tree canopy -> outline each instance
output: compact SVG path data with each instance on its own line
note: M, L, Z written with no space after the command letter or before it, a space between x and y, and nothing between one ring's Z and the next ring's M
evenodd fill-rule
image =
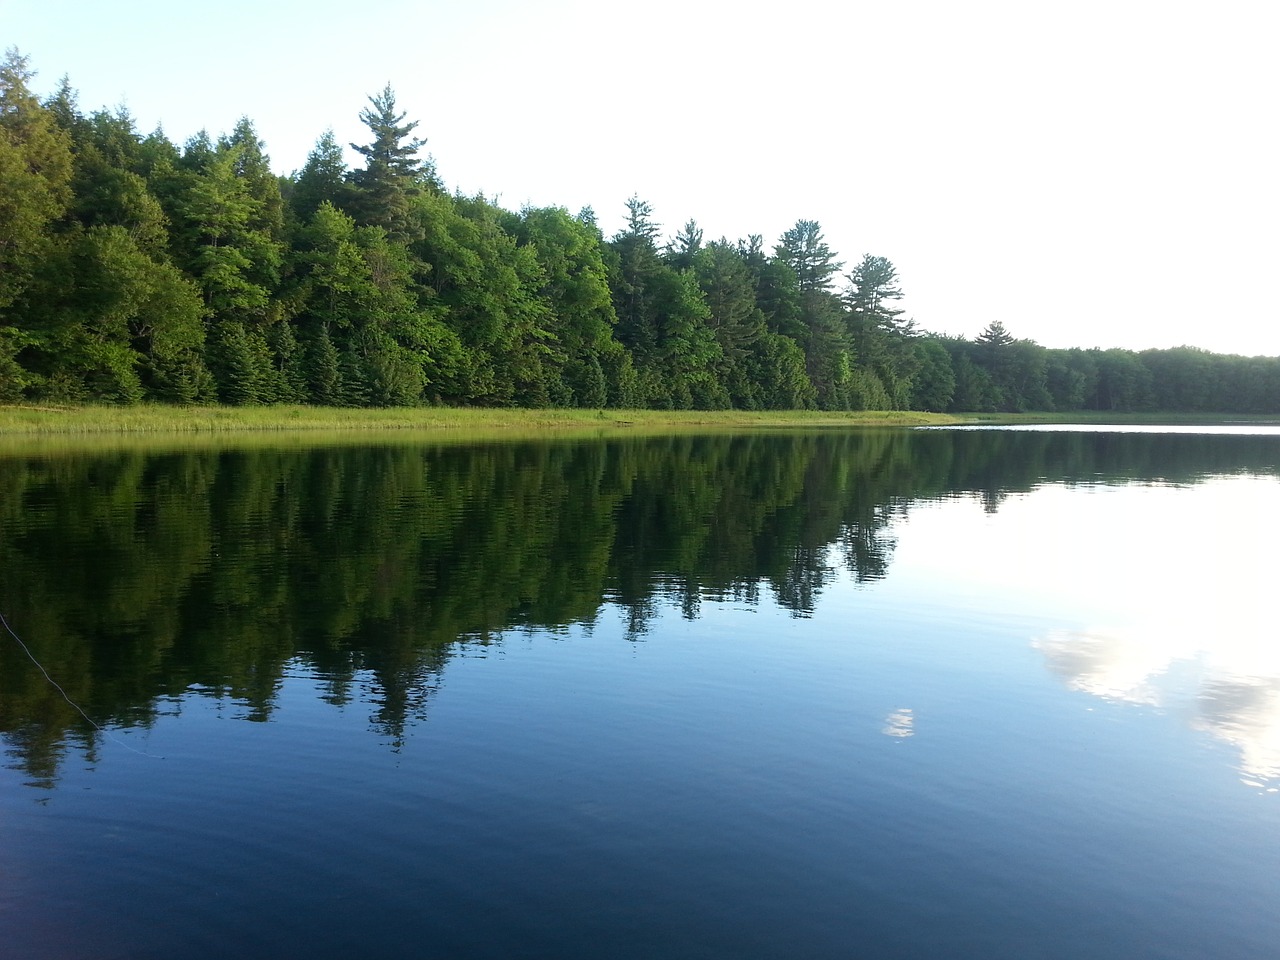
M761 235L710 240L694 218L666 237L657 210L636 194L625 201L624 228L606 239L591 208L529 207L512 212L483 197L448 193L390 84L371 96L359 114L369 138L349 145L362 164L351 169L331 129L321 133L302 170L284 178L273 174L264 142L248 116L223 135L198 134L179 147L158 130L143 135L125 110L84 112L68 79L41 102L28 59L11 49L0 64L0 401L507 405L970 410L1149 410L1280 413L1280 359L1219 356L1188 347L1166 350L1049 349L1017 337L996 319L974 340L925 333L902 311L903 285L890 258L865 253L847 273L816 219L799 219L769 247Z

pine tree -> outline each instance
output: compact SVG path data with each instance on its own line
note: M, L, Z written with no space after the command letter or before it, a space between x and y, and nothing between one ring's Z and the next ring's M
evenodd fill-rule
M304 223L309 220L326 200L341 210L350 202L350 185L346 182L347 170L342 151L331 128L321 135L312 151L308 155L306 164L295 180L290 197L290 205L298 221Z
M690 218L667 247L666 256L668 263L679 269L687 269L693 266L695 256L703 246L703 231L694 220Z
M823 238L820 225L816 221L799 220L792 228L784 233L775 249L775 255L789 265L795 273L802 293L829 290L833 276L842 266Z
M658 325L653 301L656 278L665 267L659 260L656 242L661 227L653 220L652 206L634 195L627 202L627 225L613 239L611 246L616 256L616 269L612 285L617 319L617 337L631 352L638 365L642 366L658 346Z
M417 154L426 141L418 138L406 139L418 125L418 121L404 122L406 112L397 113L394 93L389 83L381 93L369 98L370 105L362 110L359 117L372 133L372 140L368 145L350 144L366 161L365 169L353 171L349 176L354 192L352 207L359 225L383 227L394 240L416 239L416 231L412 229L409 217L409 200L426 185L437 185L431 160L420 159Z
M10 47L0 65L0 311L14 302L31 279L32 273L48 251L51 240L48 227L63 215L71 199L72 153L69 133L58 124L53 113L42 107L28 86L35 73L29 68L29 59Z
M808 375L817 393L818 405L825 409L848 409L852 403L851 389L853 360L840 302L830 289L833 275L842 267L823 238L817 221L799 220L794 227L784 233L775 249L775 259L786 265L795 274L798 293L800 339L805 353Z

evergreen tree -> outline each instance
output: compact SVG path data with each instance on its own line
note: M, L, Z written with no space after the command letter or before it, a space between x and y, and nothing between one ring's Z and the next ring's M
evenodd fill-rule
M796 278L797 290L799 339L804 350L809 378L817 393L818 405L825 409L848 409L855 404L852 395L853 357L840 302L831 291L832 278L842 265L823 239L820 226L816 221L800 220L784 234L775 248L775 258L787 266Z
M615 268L611 284L618 321L616 337L632 354L637 363L643 366L657 352L659 335L655 302L655 280L664 267L659 258L656 243L660 228L653 219L652 206L633 195L627 202L627 224L614 238L610 245L615 257Z
M280 191L279 178L272 173L263 141L259 139L252 123L247 117L241 117L231 134L220 139L219 150L233 154L233 169L236 177L256 204L249 223L252 230L265 236L278 245L284 238L284 206ZM278 249L271 249L269 263L262 266L270 271L269 282L278 282L278 271L281 258Z
M803 343L807 334L801 305L802 297L795 271L781 258L764 256L760 235L752 235L746 244L739 244L743 259L754 279L757 303L764 317L769 331L786 336L798 343Z
M808 220L798 220L794 226L783 234L775 250L775 255L789 266L795 274L801 291L807 293L829 290L833 277L842 266L823 238L819 222Z
M201 286L208 309L216 317L241 320L266 317L271 292L263 281L270 279L279 262L270 237L255 233L253 225L257 217L257 201L250 194L245 183L236 177L239 149L214 150L204 140L197 137L189 144L183 160L198 154L198 168L184 176L178 185L175 212L176 240L187 269Z
M894 330L903 311L890 305L903 297L894 265L887 258L866 254L850 273L847 301L853 320L860 322L865 329L887 331Z
M817 403L817 395L807 373L804 352L793 339L766 330L752 345L748 361L751 372L750 378L756 390L759 406L765 409L793 410L814 408Z
M417 138L408 139L419 121L405 122L406 112L397 113L394 93L389 83L382 92L369 98L369 106L360 111L360 119L370 130L373 139L367 145L350 144L366 161L365 167L348 174L353 190L351 206L359 224L382 227L393 240L416 239L420 234L414 230L409 217L409 201L425 185L437 186L432 163L417 156L425 141Z
M759 393L746 361L752 346L764 332L765 327L763 315L756 303L753 279L739 248L723 238L697 250L692 258L694 271L704 296L708 311L706 322L716 338L723 360L720 378L728 390L734 407L755 408L761 405Z
M323 203L328 202L341 210L350 204L350 187L347 181L347 168L341 149L331 128L321 136L307 158L307 162L301 172L297 175L291 190L290 205L298 222L305 223L314 215Z
M665 266L654 277L653 286L655 315L658 325L657 352L652 356L648 371L648 405L681 409L722 409L731 406L730 397L720 377L726 359L708 322L710 312L692 270L677 271Z
M28 86L34 74L27 58L11 47L0 64L0 312L13 303L29 282L35 268L48 253L52 242L51 225L62 216L71 200L72 155L70 137L50 111L42 107Z
M969 344L955 341L946 344L952 357L955 385L949 409L955 412L993 412L1000 408L1002 399L989 374L985 369L974 363L970 355Z
M68 213L84 226L122 226L140 248L157 260L167 260L170 240L168 219L161 204L138 169L141 165L141 139L134 130L132 118L122 111L112 115L100 110L86 120L75 123L72 129L75 148L73 187L74 198Z
M666 253L667 263L678 269L687 269L692 267L696 254L702 249L703 241L703 230L699 228L695 220L689 219L669 244Z
M911 403L911 380L920 363L918 354L906 340L913 332L913 324L900 322L902 310L891 305L902 297L895 266L887 258L866 254L849 274L846 295L851 342L866 384L874 395L863 395L857 405L867 408L905 408Z
M1014 342L1014 338L1006 329L1001 321L997 320L991 322L975 340L987 354L993 354L1001 348Z
M302 364L303 378L310 401L322 405L339 405L342 395L341 371L338 352L334 346L326 325L319 323L312 327L306 339L302 342L303 358Z

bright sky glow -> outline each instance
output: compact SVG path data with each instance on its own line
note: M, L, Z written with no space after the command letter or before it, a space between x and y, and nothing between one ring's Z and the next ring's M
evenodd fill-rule
M1189 344L1224 353L1280 356L1280 316L1274 280L1280 253L1280 139L1275 124L1280 6L1266 0L1222 0L1213 4L1119 0L1049 4L1010 0L863 2L720 0L654 0L638 6L572 0L387 0L184 4L163 0L0 0L0 43L30 55L41 95L67 73L85 110L125 104L145 133L160 124L178 144L204 126L215 136L250 116L280 173L299 169L321 132L332 126L341 143L366 139L356 114L389 80L450 189L482 193L510 208L531 205L594 206L607 235L617 229L630 194L651 202L667 236L694 217L710 238L762 234L768 249L799 218L819 220L830 244L850 266L868 251L897 265L908 313L926 330L974 336L991 320L1049 347L1164 347Z
M894 560L894 577L913 570L922 584L943 583L980 606L997 600L1004 613L1023 610L1061 622L1028 638L1050 669L1070 687L1103 699L1160 708L1231 745L1238 752L1240 773L1247 784L1280 790L1280 646L1275 643L1274 586L1277 569L1268 526L1257 521L1273 511L1279 489L1274 477L1216 477L1190 486L1111 486L1082 489L1050 484L1005 500L994 514L984 514L978 504L914 505L908 515ZM992 570L1000 571L998 591L992 592Z

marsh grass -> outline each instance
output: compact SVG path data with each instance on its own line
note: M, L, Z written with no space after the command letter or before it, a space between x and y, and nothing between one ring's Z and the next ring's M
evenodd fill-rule
M553 437L559 439L598 439L613 436L752 430L783 430L935 425L957 422L955 417L915 413L836 413L809 411L759 412L728 411L554 410L430 408L356 409L296 406L252 407L173 407L150 405L133 407L89 406L66 407L0 406L0 456L58 456L133 451L152 453L191 449L269 447L273 449L399 443L429 446Z
M812 411L687 411L441 408L360 409L300 406L227 407L219 406L0 406L0 436L241 433L252 432L428 430L433 431L540 431L548 429L609 429L705 427L811 428L885 425L904 426L957 422L957 417L909 412L873 412L839 413Z

